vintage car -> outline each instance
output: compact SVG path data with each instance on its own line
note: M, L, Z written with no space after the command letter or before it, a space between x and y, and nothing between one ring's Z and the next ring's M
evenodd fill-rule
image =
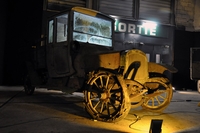
M147 61L146 54L142 51L137 49L133 49L118 51L113 51L114 43L114 19L100 12L85 8L79 7L74 7L69 10L55 15L48 19L46 43L41 43L32 47L34 58L31 60L27 60L26 65L27 67L24 85L25 93L29 95L33 94L35 88L44 88L63 91L69 93L77 91L83 92L84 96L84 103L86 110L94 119L110 122L116 122L126 117L130 109L141 106L145 109L152 111L162 111L168 106L172 98L173 92L171 83L165 74L165 71L176 72L176 69L171 66L158 64Z

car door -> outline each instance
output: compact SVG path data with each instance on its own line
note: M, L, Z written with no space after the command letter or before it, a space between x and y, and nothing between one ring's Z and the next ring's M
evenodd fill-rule
M67 30L68 28L68 13L67 13L60 15L53 18L48 21L48 36L46 53L47 61L47 66L48 72L50 77L62 77L70 75L72 72L73 74L73 69L71 64L71 60L69 52L68 36L67 38L68 34Z

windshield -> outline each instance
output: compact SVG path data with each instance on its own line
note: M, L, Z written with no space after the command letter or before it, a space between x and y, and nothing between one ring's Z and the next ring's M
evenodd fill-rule
M93 16L91 16L76 12L74 12L74 21L73 28L74 32L73 33L73 40L74 40L86 43L95 44L105 46L112 46L112 23L111 21L100 18Z

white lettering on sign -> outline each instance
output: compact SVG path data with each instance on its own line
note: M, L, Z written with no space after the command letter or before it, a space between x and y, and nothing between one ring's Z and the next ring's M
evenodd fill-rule
M124 23L119 23L118 26L118 30L121 32L125 32L126 30L126 24Z
M128 32L133 33L135 33L135 25L133 24L128 24Z
M142 25L137 25L137 26L139 29L139 34L141 34Z
M136 33L136 29L138 32L138 34L142 34L147 35L156 36L156 26L158 25L154 24L145 23L141 25L139 25L128 23L128 24L121 22L119 22L118 25L115 23L115 30L119 29L117 30L120 32L125 32L132 33Z
M150 31L150 35L152 35L156 36L156 28L151 28Z

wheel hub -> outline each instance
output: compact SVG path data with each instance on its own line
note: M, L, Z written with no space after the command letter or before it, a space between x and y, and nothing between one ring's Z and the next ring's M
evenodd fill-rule
M103 92L105 93L101 93L101 95L100 99L103 100L109 100L109 99L111 96L110 92Z

